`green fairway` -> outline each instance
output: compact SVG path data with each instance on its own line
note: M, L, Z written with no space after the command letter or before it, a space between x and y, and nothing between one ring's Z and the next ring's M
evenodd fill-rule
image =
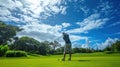
M72 61L68 61L67 58L68 58L67 56L66 61L61 61L62 55L58 55L44 56L31 56L19 58L9 58L1 57L0 60L0 67L120 67L120 54L111 54L97 53L93 53L91 54L73 54L72 57Z

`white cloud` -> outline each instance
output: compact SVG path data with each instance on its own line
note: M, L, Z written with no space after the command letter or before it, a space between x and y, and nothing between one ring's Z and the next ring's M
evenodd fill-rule
M59 14L65 14L66 10L66 6L64 6L65 2L66 1L60 0L51 0L53 1L49 0L33 0L35 1L29 0L18 0L20 1L16 0L6 0L8 1L4 0L0 0L0 7L1 5L0 9L3 9L1 10L0 11L3 13L0 13L0 18L4 17L4 18L10 20L12 19L10 18L5 17L5 16L17 17L16 18L20 15L21 15L23 16L19 17L21 23L22 21L27 23L28 21L28 23L32 21L29 19L35 20L33 19L37 19L38 23L41 19L46 19L46 18L55 14L61 13ZM0 20L5 21L7 20L4 20L0 19ZM26 19L27 16L27 21ZM5 13L6 11L6 15ZM14 21L13 19L12 21ZM14 16L15 15L17 16Z
M115 26L120 24L120 22L116 22L108 26L109 27Z
M0 13L1 11L0 16L6 16L11 15L11 12L6 8L0 7Z
M97 9L94 9L94 12L101 13L105 15L106 16L112 15L112 14L116 11L112 9L113 7L113 3L109 1L102 1L102 0L99 2L99 6L98 4Z
M0 0L0 5L5 7L6 8L14 9L15 5L15 4L16 3L11 0L4 1L6 0Z
M87 37L80 36L76 35L72 35L71 33L70 38L72 42L74 42L80 40L85 40Z
M67 0L71 3L79 3L79 7L78 4L74 4L73 6L75 11L76 10L78 12L82 12L84 16L87 16L89 12L90 14L90 10L87 5L89 4L86 4L85 0Z
M89 39L90 38L86 37L85 42L85 44L83 44L82 43L81 48L91 48Z
M8 20L11 19L11 21L19 22L20 20L20 19L12 16L8 16L6 17Z
M108 19L109 18L106 18L100 19L100 14L96 13L97 14L93 14L85 19L81 22L77 22L78 25L80 25L80 28L76 28L71 30L66 31L69 33L83 33L88 31L94 29L102 27L102 25L104 25Z
M84 13L86 16L89 12L89 9L85 6L81 6L80 8Z
M101 8L102 7L101 11L107 13L108 13L108 10L109 12L112 7L110 4L110 2L106 1L108 2L103 2L99 7Z
M109 37L106 41L100 44L98 44L98 48L101 49L103 49L107 47L108 46L109 46L114 43L118 40L120 39L116 38L113 38L115 39L110 38Z
M62 23L63 28L69 27L70 25L70 23L63 22L65 23Z
M67 12L66 11L67 7L63 7L65 8L62 8L61 14L65 15Z
M21 31L22 32L17 33L17 36L21 37L22 36L27 36L32 37L40 41L45 41L46 40L51 41L55 40L55 38L59 37L61 34L58 32L61 31L62 27L60 25L50 26L52 25L43 24L35 23L31 23L33 24L29 24L21 27L21 28L25 29Z

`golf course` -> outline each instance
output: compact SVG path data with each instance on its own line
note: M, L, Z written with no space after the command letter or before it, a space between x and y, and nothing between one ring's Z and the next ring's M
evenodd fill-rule
M111 54L99 53L80 53L76 54L72 54L72 60L70 61L66 60L68 59L68 54L65 61L61 61L62 55L51 55L47 56L35 55L29 55L26 57L10 57L8 58L4 57L0 57L0 67L119 67L120 65L120 54L118 53Z

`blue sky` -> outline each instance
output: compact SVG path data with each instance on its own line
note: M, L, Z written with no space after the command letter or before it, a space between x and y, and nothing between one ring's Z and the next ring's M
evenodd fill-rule
M62 38L61 33L64 32L68 33L72 42L73 47L78 47L89 48L87 47L103 49L104 48L108 45L109 45L120 39L120 15L120 0L33 0L35 1L31 0L0 0L0 20L5 22L5 23L17 26L24 29L20 32L16 33L18 37L27 36L34 38L40 41L46 41L44 40L52 41L56 40L60 42L60 43L64 45L64 42Z

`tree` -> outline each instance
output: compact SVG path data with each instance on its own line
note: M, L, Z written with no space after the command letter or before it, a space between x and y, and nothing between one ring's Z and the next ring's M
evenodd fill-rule
M41 42L38 47L38 53L42 55L46 55L50 53L51 47L50 49L49 42L47 41L43 41L45 42Z
M57 48L56 48L55 52L56 50L55 54L59 55L57 54L63 54L64 50L64 47L62 46Z
M120 51L120 41L117 41L116 43L116 47L117 51Z
M21 50L31 53L35 53L43 55L47 55L50 51L51 49L48 41L40 42L32 38L28 37L24 37L18 38L16 36L15 40L16 40L14 44L10 46L10 49L15 50Z
M120 51L120 41L116 41L116 43L112 44L110 48L111 48L112 51Z
M111 45L106 47L104 50L105 51L111 51L116 52L120 51L120 41L119 40L117 41Z
M16 34L19 30L20 31L22 30L18 28L18 27L10 25L5 24L4 22L0 21L0 46L2 44L6 44L9 39L10 41L10 38L13 38Z
M52 48L52 52L50 53L54 54L55 52L55 50L56 48L61 46L61 44L59 42L55 41L53 42L50 43L50 44Z
M26 37L22 37L18 39L16 38L17 39L13 45L11 45L11 49L18 50L22 50L28 52L33 52L33 54L36 50L37 52L37 48L40 43L40 42L32 38Z

